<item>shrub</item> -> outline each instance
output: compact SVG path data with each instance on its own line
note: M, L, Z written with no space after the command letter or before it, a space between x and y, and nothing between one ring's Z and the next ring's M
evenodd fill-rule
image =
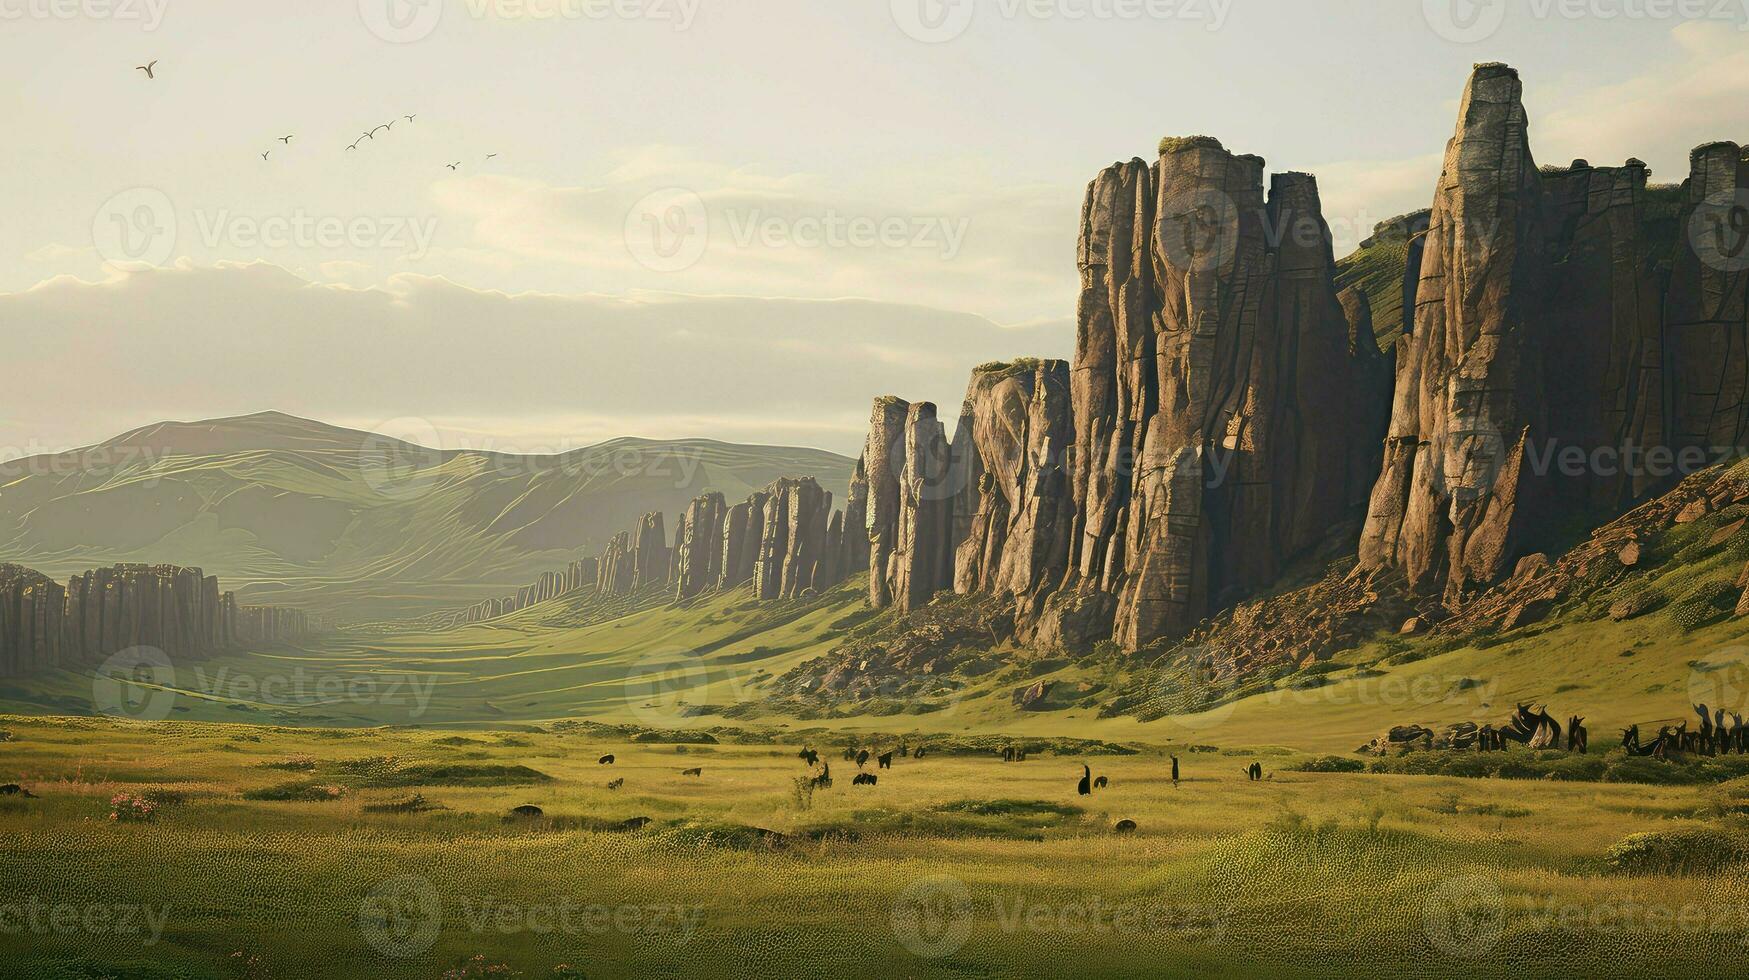
M1677 626L1685 632L1691 632L1717 621L1732 610L1736 599L1735 590L1729 583L1713 581L1699 585L1672 606L1671 615Z
M108 818L115 822L150 822L154 820L158 807L143 795L126 792L119 792L110 799L111 811Z
M320 784L310 781L294 781L247 791L243 795L244 799L255 801L286 802L324 802L339 799L345 792L341 786L326 784Z
M1366 771L1366 764L1363 760L1334 756L1324 756L1319 758L1305 761L1296 765L1284 767L1288 771L1322 773L1357 773Z
M1606 856L1607 863L1616 870L1629 873L1654 874L1687 874L1711 872L1749 858L1749 848L1740 836L1712 828L1685 828L1632 834L1611 847Z

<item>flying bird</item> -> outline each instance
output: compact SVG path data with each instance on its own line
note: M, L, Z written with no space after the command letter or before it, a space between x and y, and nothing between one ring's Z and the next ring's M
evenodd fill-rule
M490 153L485 156L485 159L489 160L499 155L496 153Z
M142 66L136 66L136 70L140 70L145 72L148 79L155 79L154 68L158 61L155 59Z
M459 160L457 162L446 164L447 167L453 171L458 170L461 164Z
M404 115L404 119L409 122L413 121L417 114Z
M267 160L271 151L263 151L260 155L263 160Z
M289 145L293 138L295 134L283 136L278 138L282 143Z
M384 124L386 125L380 125L374 128L369 132L373 135L375 131L379 130L388 130L391 126ZM373 138L374 140L374 135Z
M355 150L357 147L358 143L362 141L362 136L361 139L351 144L346 148L348 151Z

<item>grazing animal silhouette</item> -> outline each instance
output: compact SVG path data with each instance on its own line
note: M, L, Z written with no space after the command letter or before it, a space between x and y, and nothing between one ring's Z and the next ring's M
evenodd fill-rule
M1252 762L1246 771L1249 779L1253 781L1260 781L1263 777L1263 771L1260 763Z
M807 765L811 767L818 764L818 755L817 751L804 748L798 757Z
M1096 778L1093 783L1094 787L1102 789L1108 787L1108 777L1103 775Z
M694 768L682 770L681 774L684 776L690 776L697 777L702 775L702 767L696 767Z
M1180 783L1180 764L1177 755L1171 755L1171 780L1175 787Z
M892 764L893 753L889 752L877 757L877 762L878 768L885 769L890 769Z
M1001 752L1003 760L1006 763L1014 761L1015 751L1012 746L1005 746Z
M870 752L865 749L857 753L855 760L858 768L863 768L870 757Z
M859 773L853 780L853 785L876 785L878 778L875 774L867 773Z
M544 812L540 807L533 805L526 804L514 807L511 813L514 817L529 818L537 818L543 816Z
M1090 795L1091 791L1091 775L1090 768L1084 763L1084 774L1079 781L1077 785L1077 790L1078 794L1083 796Z
M625 820L619 824L620 830L633 831L641 829L652 822L652 818L645 816L639 816Z
M812 783L815 789L827 789L831 787L833 782L830 773L829 762L823 766L823 771L818 775L813 778Z
M615 763L615 756L611 754L601 756L598 760L598 765L611 765Z
M1119 833L1131 833L1137 830L1137 824L1132 819L1123 819L1114 824L1114 832Z
M0 787L0 796L20 796L23 798L36 798L34 794L17 784L6 784Z
M607 785L608 790L616 790L623 786L625 781L623 777L612 780Z

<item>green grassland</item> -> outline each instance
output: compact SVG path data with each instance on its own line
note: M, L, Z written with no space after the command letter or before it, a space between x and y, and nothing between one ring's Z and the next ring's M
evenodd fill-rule
M5 764L38 798L0 800L0 913L21 925L0 930L6 975L58 977L432 977L474 955L538 978L567 963L591 976L1438 976L1728 976L1749 927L1749 879L1733 861L1625 861L1613 848L1632 833L1690 858L1742 835L1738 784L1704 788L1290 772L1294 754L1233 751L1182 755L1185 781L1175 788L1159 751L1078 756L1045 751L1012 766L987 753L898 758L875 786L861 787L821 733L779 736L770 744L669 745L607 740L597 730L355 731L3 716ZM826 748L836 785L799 798L797 744ZM156 801L150 822L109 820L118 792ZM1083 760L1112 783L1086 798L1073 789ZM506 819L509 809L531 803L545 812L538 820ZM287 799L286 786L324 786L313 800ZM1270 778L1249 783L1239 770L1255 757ZM57 932L53 910L72 909L80 921ZM416 792L430 810L396 812Z
M483 450L441 450L274 413L239 418L155 425L78 452L0 463L0 555L58 578L115 562L136 561L198 566L252 603L296 605L341 622L410 617L467 606L514 590L582 555L595 555L615 533L632 527L645 510L677 515L696 495L715 489L734 501L782 476L813 476L842 500L853 462L831 453L806 449L736 445L707 440L658 441L625 438L557 455L521 455Z

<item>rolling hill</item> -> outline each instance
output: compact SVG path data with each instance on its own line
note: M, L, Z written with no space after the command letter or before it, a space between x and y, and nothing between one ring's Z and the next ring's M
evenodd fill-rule
M370 433L271 412L234 418L154 424L81 450L0 464L0 557L60 577L95 566L132 560L198 566L241 592L249 602L300 606L339 621L401 618L461 606L517 586L580 555L594 554L647 510L677 514L696 494L715 489L735 500L781 476L812 476L842 501L853 461L814 449L738 445L702 439L667 441L625 438L560 455L540 456L429 448Z

